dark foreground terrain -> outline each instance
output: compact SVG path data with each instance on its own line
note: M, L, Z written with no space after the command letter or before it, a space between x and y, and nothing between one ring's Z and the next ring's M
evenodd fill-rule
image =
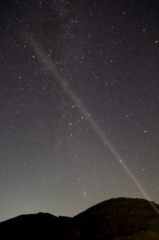
M111 199L98 204L92 207L78 215L72 218L64 217L59 217L46 213L42 213L27 215L22 215L17 217L0 223L0 228L1 236L4 236L4 239L22 239L26 238L33 239L44 239L83 240L95 240L99 239L108 240L159 240L159 216L152 206L150 202L146 200L140 199L120 198L115 199ZM159 205L153 203L155 208L159 210Z

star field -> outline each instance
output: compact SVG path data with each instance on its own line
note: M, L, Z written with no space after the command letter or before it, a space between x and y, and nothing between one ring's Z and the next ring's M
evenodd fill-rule
M1 17L0 24L0 134L0 222L21 214L26 214L40 212L48 212L55 215L73 216L102 201L116 197L126 197L145 198L139 186L133 180L129 171L133 175L144 191L154 202L159 203L159 66L159 1L133 0L126 1L118 0L97 0L88 1L84 0L74 1L59 0L39 1L27 0L8 1L0 0ZM124 169L125 165L128 171Z

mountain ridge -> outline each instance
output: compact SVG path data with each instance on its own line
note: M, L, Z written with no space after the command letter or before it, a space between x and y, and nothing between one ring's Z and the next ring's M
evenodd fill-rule
M21 235L19 235L18 229L20 229L24 232L26 237L44 237L46 238L52 236L56 237L56 239L70 240L95 239L93 240L101 239L105 240L109 239L116 240L138 240L142 239L147 240L159 240L159 216L152 206L152 202L159 211L159 206L155 203L144 199L134 198L127 198L121 197L119 198L114 198L104 201L93 206L73 217L55 216L49 213L41 213L25 215L21 215L11 219L9 219L0 223L0 231L5 233L8 237L16 235L16 238L20 239Z

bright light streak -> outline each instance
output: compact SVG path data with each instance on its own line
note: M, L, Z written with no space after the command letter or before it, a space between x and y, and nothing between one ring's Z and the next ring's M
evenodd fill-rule
M49 56L46 55L42 49L42 46L35 42L32 38L25 35L28 41L36 52L36 53L41 60L42 60L44 65L45 65L52 75L61 86L62 88L72 100L76 105L80 111L85 117L91 126L100 138L108 148L118 162L140 191L143 195L150 203L153 208L158 215L159 215L159 211L151 200L150 198L144 189L130 170L126 164L122 159L121 161L122 158L115 149L114 147L108 139L106 135L89 114L87 110L81 101L64 80L57 70L55 69L54 65L50 59Z

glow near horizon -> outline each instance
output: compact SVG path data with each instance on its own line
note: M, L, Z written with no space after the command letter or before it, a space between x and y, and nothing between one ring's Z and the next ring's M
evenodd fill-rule
M42 46L40 45L36 42L32 38L25 34L25 37L36 52L36 53L41 60L42 60L44 65L45 65L52 75L55 78L62 88L77 106L80 111L86 118L89 123L99 137L104 143L104 145L106 145L117 161L121 166L129 177L134 183L143 195L150 203L153 208L158 215L159 215L159 211L156 207L155 205L150 198L135 176L124 162L119 154L111 143L110 141L100 127L89 114L89 113L81 101L64 80L57 70L55 68L52 62L49 58L42 50Z

